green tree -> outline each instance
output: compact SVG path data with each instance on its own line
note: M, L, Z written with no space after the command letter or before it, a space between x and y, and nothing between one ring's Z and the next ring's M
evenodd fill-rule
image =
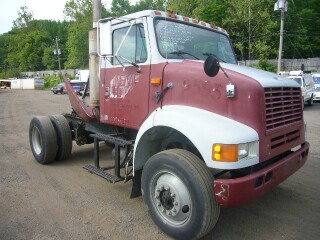
M113 15L118 17L121 16L131 13L134 10L130 8L132 7L131 6L129 0L113 0L112 3L111 7L111 11Z
M133 6L131 6L132 11L135 12L145 10L159 10L164 11L165 9L165 4L166 0L141 0Z
M56 35L59 40L59 47L61 50L61 54L60 56L62 67L67 57L67 51L66 46L68 30L69 23L65 21L61 22L60 21L44 20L33 20L29 25L30 31L34 30L43 32L49 35L52 41L48 43L46 48L44 51L42 58L42 63L45 69L51 70L58 69L58 63L57 56L54 55L55 41Z
M210 22L214 22L217 26L222 26L222 20L227 17L226 16L225 14L227 9L227 5L225 4L225 0L198 0L196 8L193 11L193 15L194 17L203 21Z
M197 0L168 0L168 9L173 11L176 12L181 12L179 13L185 16L193 17L193 11L196 9L198 2Z
M285 14L285 23L284 27L285 29L283 58L297 58L320 57L320 33L319 29L320 19L320 7L319 0L311 0L305 1L299 0L291 1L293 0L288 0L288 10ZM276 17L278 20L278 24L280 27L280 14L278 11Z
M68 53L68 58L65 64L65 68L88 68L88 60L89 56L88 51L88 32L92 27L92 4L90 0L70 0L66 3L64 13L69 20L71 21L68 30L68 38L66 46Z
M28 27L30 22L34 19L32 11L29 11L27 7L26 6L22 6L21 8L20 6L20 11L18 11L18 17L17 19L13 21L13 28L19 29L26 28Z
M245 59L254 59L262 57L267 58L271 55L276 53L276 48L272 40L272 36L274 36L276 25L272 15L274 0L245 0L241 1L235 0L225 0L227 5L227 9L223 23L226 27L226 28L234 42L237 49Z
M47 33L39 31L30 31L32 32L25 33L22 39L19 35L15 35L12 39L15 44L13 45L11 44L9 48L9 52L7 56L7 60L10 67L18 67L20 71L35 71L44 69L42 62L42 58L45 50L47 46L51 43L51 39Z

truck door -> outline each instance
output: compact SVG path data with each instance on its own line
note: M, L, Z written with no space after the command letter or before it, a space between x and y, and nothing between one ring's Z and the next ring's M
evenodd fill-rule
M150 56L146 39L144 19L124 22L113 26L112 37L112 47L113 57L106 63L106 67L101 66L100 80L101 82L101 90L100 95L104 98L101 102L101 112L100 117L102 122L134 129L138 129L148 114L149 85L150 65Z

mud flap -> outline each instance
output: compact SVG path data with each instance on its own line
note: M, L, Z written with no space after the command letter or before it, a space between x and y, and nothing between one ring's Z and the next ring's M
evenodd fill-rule
M130 197L131 199L134 198L138 197L142 195L141 188L141 181L142 169L140 170L135 171L134 177L132 178L133 182L132 189Z

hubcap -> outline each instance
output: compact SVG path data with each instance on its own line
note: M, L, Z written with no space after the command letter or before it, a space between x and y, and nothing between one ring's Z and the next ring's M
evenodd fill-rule
M159 214L159 216L173 225L181 225L188 221L191 215L192 209L191 202L191 198L188 190L185 184L181 180L181 179L171 172L164 171L159 173L153 178L151 183L152 191L154 195L153 199L155 207Z
M32 143L33 149L38 156L41 153L42 149L42 145L41 136L38 128L34 126L32 130L32 135L31 133L32 139Z

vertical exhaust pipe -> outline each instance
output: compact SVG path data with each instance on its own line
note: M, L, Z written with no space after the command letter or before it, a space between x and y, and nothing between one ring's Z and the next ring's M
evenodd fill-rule
M92 107L96 108L100 106L99 97L99 60L97 44L97 31L98 21L101 17L101 0L93 0L93 27L94 28L89 31L89 59L90 91L90 101L89 105Z

